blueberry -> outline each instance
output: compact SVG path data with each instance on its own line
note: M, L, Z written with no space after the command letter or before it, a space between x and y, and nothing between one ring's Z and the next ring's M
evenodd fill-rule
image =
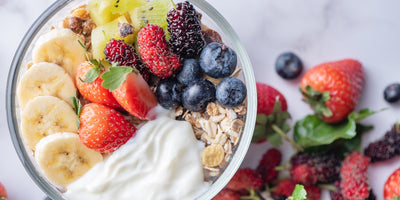
M199 61L196 59L185 59L183 63L183 65L182 69L176 77L179 83L186 86L188 85L197 79L201 78L202 74L202 71L200 67Z
M239 105L244 101L246 97L247 91L245 84L240 80L236 78L230 77L224 79L217 85L216 90L216 98L219 103L223 106L226 107L233 108Z
M202 69L205 73L211 77L216 78L222 78L230 76L234 71L236 67L237 63L237 56L235 52L230 48L223 44L212 42L204 47L200 55L200 65Z
M298 77L301 73L303 68L303 64L298 56L291 52L286 52L279 55L276 61L275 66L276 71L279 75L280 76L285 79L294 79Z
M191 111L197 112L202 111L204 110L209 102L211 102L215 101L215 89L216 91L214 84L209 81L205 79L198 79L187 87L184 92L182 96L182 101L183 107Z
M384 98L387 102L392 103L393 103L400 100L400 83L393 83L386 87L384 91Z
M183 92L182 88L179 84L175 79L161 79L157 87L155 94L160 105L165 108L168 109L174 109L178 106L181 105L182 93Z

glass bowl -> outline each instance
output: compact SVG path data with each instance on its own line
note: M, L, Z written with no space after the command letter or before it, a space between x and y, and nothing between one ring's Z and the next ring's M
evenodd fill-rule
M14 56L8 77L6 95L6 104L8 124L13 144L23 165L31 177L42 190L51 198L55 200L64 199L61 190L47 180L41 172L36 163L31 152L24 143L21 133L21 128L20 109L16 95L17 86L23 74L26 70L26 66L31 59L31 54L33 45L39 36L63 20L73 8L85 3L87 1L71 0L59 0L54 3L43 13L39 17L30 28L21 42ZM226 167L216 180L211 184L210 188L196 199L210 199L216 195L228 182L238 169L249 147L253 133L256 115L256 93L255 80L251 64L248 56L236 33L219 12L204 0L189 0L202 15L202 23L215 30L222 36L223 42L235 50L238 57L238 66L242 68L242 72L240 78L246 83L247 91L247 112L245 118L245 125L238 144L235 151Z

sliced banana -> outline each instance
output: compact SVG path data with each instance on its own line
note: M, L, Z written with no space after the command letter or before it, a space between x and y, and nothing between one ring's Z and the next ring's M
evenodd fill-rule
M49 135L53 134L57 132L73 132L77 133L78 130L77 123L78 118L71 106L64 101L56 97L50 96L38 96L29 101L26 106L22 113L21 121L22 135L26 143L31 149L35 151L35 147L38 142L43 138Z
M60 186L65 187L83 175L97 163L103 160L102 155L98 152L87 147L81 142L78 135L74 133L60 132L48 136L42 139L36 146L35 159L42 170L49 180Z
M85 51L79 44L78 40L82 42L82 45L84 40L80 36L69 29L56 28L47 33L40 36L34 46L32 53L33 63L48 62L55 63L63 67L70 75L70 76L75 77L76 70L79 64L86 60Z
M63 100L67 102L72 106L72 102L69 98L76 96L76 88L72 79L66 72L63 68L53 63L42 62L35 64L28 69L22 77L17 89L17 94L19 101L20 107L23 109L28 101L33 98L37 96L53 96L58 97Z

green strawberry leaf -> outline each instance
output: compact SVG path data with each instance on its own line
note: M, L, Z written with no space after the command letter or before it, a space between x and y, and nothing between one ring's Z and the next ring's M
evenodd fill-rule
M357 122L377 112L368 109L364 109L357 113L351 113L346 121L336 124L331 124L327 123L322 120L316 115L309 115L302 119L296 122L294 129L294 139L300 146L305 148L310 147L330 144L339 139L351 139L355 137L357 133L356 130L357 126Z
M82 106L78 98L76 97L70 97L70 98L73 103L75 112L77 115L77 125L78 129L80 127L80 123L79 118L82 110Z
M400 197L396 195L393 197L393 200L400 200Z
M289 196L289 199L294 200L308 200L306 196L307 196L307 193L303 185L297 184L296 183L295 189L294 189L292 194L290 198Z
M104 73L101 77L103 80L102 85L103 87L112 91L118 88L125 80L127 75L133 71L134 70L130 67L122 66L118 66L118 67L113 65L110 69L110 70Z
M99 75L100 73L100 69L96 67L95 67L91 69L86 73L86 77L85 80L80 79L82 82L91 83L95 81Z

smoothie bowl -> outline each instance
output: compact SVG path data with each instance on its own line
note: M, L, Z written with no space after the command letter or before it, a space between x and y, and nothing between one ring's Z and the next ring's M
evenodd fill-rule
M16 52L9 74L6 97L8 122L14 146L27 171L41 189L53 199L210 199L224 187L239 167L248 149L254 128L256 112L256 93L252 68L248 57L235 33L223 17L207 3L201 0L173 2L169 0L102 1L98 0L80 1L64 1L56 2L39 17L27 33Z

